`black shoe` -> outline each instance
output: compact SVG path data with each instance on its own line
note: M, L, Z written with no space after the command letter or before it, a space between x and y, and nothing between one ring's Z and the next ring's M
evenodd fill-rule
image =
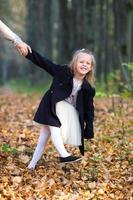
M60 163L69 163L76 162L82 159L81 158L81 157L72 156L68 156L66 157L60 157Z

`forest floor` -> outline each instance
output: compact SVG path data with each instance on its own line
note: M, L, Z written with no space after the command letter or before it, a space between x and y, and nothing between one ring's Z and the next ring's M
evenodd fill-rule
M32 121L33 116L40 100L40 95L32 95L13 93L9 91L7 92L0 90L0 200L81 200L113 200L132 200L132 191L131 187L133 179L132 172L132 156L131 151L132 147L133 123L133 101L130 99L123 99L119 97L109 98L95 98L95 121L94 125L95 131L95 139L85 141L85 155L80 162L72 164L67 164L63 167L59 164L58 155L50 140L44 152L44 153L35 170L31 171L26 168L32 156L37 140L39 133L39 127L34 125ZM79 156L79 150L74 148L67 148L75 154Z

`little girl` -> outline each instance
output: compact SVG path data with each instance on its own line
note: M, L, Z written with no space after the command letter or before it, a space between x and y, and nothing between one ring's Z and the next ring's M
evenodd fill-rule
M61 65L55 64L51 61L42 56L32 49L29 49L29 46L24 43L18 43L16 46L22 55L23 54L27 58L53 76L53 80L49 90L45 94L42 99L39 106L34 118L34 121L41 125L40 134L36 148L31 161L27 168L34 169L38 161L41 157L43 153L45 147L50 136L52 141L60 156L60 162L63 163L74 162L79 160L82 158L75 156L71 155L65 148L64 144L67 144L75 146L79 146L80 151L83 156L84 154L84 138L89 139L94 137L93 127L94 111L93 98L95 94L94 82L95 60L93 55L90 51L83 49L76 51L73 56L71 62L67 65Z

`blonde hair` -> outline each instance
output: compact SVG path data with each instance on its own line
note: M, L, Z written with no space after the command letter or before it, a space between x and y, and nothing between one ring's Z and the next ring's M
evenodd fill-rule
M84 53L88 54L91 58L92 60L92 70L86 74L85 79L89 82L92 87L95 87L95 71L96 63L95 58L91 51L90 51L87 49L80 49L82 50L77 50L73 55L72 59L69 64L69 68L70 67L73 74L74 74L74 69L78 59L78 57L80 53Z

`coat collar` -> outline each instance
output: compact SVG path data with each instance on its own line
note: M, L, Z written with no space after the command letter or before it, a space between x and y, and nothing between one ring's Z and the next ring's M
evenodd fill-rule
M89 94L90 95L93 97L95 96L96 92L95 88L93 88L87 80L84 80L82 85L82 89L83 91L87 91Z
M81 87L83 90L89 90L89 91L94 89L86 79L84 79ZM68 71L71 73L70 74L69 78L73 79L74 76L71 72L72 71Z
M85 79L84 78L82 85L82 89L85 90L93 90L93 89L89 82Z

